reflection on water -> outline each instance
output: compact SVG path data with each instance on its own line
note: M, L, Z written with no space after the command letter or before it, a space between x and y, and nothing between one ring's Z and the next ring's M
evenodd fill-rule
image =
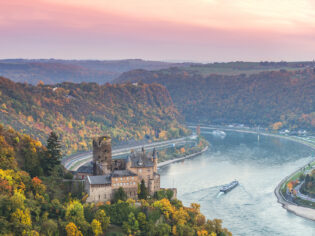
M201 205L201 210L209 219L218 218L223 219L224 225L235 235L315 235L315 222L309 221L288 212L279 205L273 192L277 184L286 176L312 159L312 150L300 144L283 139L261 136L258 143L257 135L232 132L227 132L227 136L223 139L210 134L204 134L211 144L211 148L205 153L199 157L170 165L160 170L162 187L176 187L178 191L178 197L186 206L195 201ZM229 183L236 178L241 184L226 195L219 192L220 186Z

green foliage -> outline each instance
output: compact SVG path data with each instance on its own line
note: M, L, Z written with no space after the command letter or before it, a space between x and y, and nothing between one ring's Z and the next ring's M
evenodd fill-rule
M105 231L106 231L107 228L110 222L110 217L106 216L106 214L104 210L99 209L99 210L96 211L95 215L95 219L99 221L101 224L102 230Z
M170 235L171 231L171 229L170 225L166 224L167 223L164 223L157 225L156 230L156 235L159 236L165 236Z
M160 200L164 198L166 198L170 200L171 200L174 194L174 192L170 189L162 189L160 190L156 192L155 191L154 198L157 198L155 199Z
M124 221L126 221L128 220L128 216L132 210L132 209L128 203L124 202L117 202L119 203L108 205L102 206L101 209L104 209L106 213L110 218L110 222L113 224L118 225L122 225Z
M142 199L146 200L148 196L148 191L145 185L145 182L142 178L140 185L140 191L138 195L139 200L140 199Z
M253 126L257 125L268 127L276 122L281 121L285 127L292 129L304 128L314 130L315 126L315 118L314 107L315 95L314 91L315 81L315 75L314 71L309 69L297 70L294 64L295 70L288 71L282 70L279 71L279 65L270 66L275 70L245 75L247 71L252 65L242 67L247 63L243 63L240 67L243 72L235 75L202 74L199 70L194 70L190 68L174 68L157 71L143 71L145 70L132 71L124 74L116 81L123 82L133 82L156 83L164 85L168 90L176 106L188 122L202 122L214 124L227 124L236 123L247 124ZM234 64L228 65L219 65L223 67L230 67L235 68ZM266 67L258 64L253 67Z
M127 195L122 187L119 187L118 190L117 189L114 193L113 200L113 202L116 203L120 200L122 201L126 201L127 199Z
M139 224L137 219L135 217L134 213L131 212L128 216L128 221L124 222L123 225L123 229L127 235L135 235L139 233L140 232L139 228Z
M42 223L41 230L42 228L41 232L44 234L49 236L56 235L58 231L58 225L54 220L50 219L45 221Z
M61 147L60 142L56 133L55 132L51 132L47 140L47 150L45 154L45 158L43 162L44 164L45 170L50 174L51 174L55 167L60 165L60 161L62 157L61 152Z

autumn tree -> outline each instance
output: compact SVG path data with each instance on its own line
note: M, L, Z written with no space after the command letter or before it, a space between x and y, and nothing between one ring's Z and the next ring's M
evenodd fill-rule
M83 236L80 230L79 231L77 227L73 222L69 222L71 223L68 223L65 229L66 229L67 235L68 236Z
M102 232L102 228L101 224L98 220L94 219L91 223L92 230L95 236L97 236L101 234Z
M96 211L95 215L95 219L101 223L102 228L103 232L105 232L110 222L110 217L106 216L106 214L104 210L100 209Z

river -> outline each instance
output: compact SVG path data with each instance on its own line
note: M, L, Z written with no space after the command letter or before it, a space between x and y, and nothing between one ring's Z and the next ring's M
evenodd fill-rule
M218 218L223 220L223 226L227 228L235 235L286 235L315 235L315 222L301 218L285 210L277 201L274 190L279 182L285 177L314 158L314 151L303 145L292 141L274 137L262 136L258 139L256 134L233 132L226 132L226 137L224 138L213 135L210 130L201 133L212 144L208 151L197 157L169 165L160 169L161 181L161 187L176 187L178 191L178 197L187 206L194 202L199 203L203 214L209 219ZM229 183L236 178L241 184L226 195L219 193L220 186Z

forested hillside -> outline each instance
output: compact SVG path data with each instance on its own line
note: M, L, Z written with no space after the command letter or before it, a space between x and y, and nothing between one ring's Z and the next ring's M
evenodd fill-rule
M315 70L312 68L288 71L286 70L261 72L247 75L246 74L234 75L215 75L215 74L204 76L198 71L191 71L184 68L172 68L167 70L153 71L137 70L125 73L115 81L119 83L128 81L133 82L158 83L166 86L175 104L179 110L185 116L186 121L195 122L205 122L215 124L240 123L251 125L260 125L266 127L271 126L275 128L287 127L293 129L303 128L315 130Z
M122 73L130 70L139 69L155 70L160 69L167 68L173 65L179 66L179 64L170 63L155 61L146 61L138 59L105 61L95 60L65 60L47 59L49 60L41 59L37 60L16 59L0 60L0 76L9 78L16 82L25 82L36 85L40 80L46 84L53 84L65 82L74 82L78 83L83 82L96 82L100 84L103 84L117 77Z
M79 182L71 182L71 174L66 172L54 158L60 154L58 137L53 134L49 135L50 145L45 146L26 135L21 134L10 128L6 128L0 125L0 235L29 235L33 236L46 235L78 236L107 235L149 235L153 236L170 235L218 235L227 236L232 235L228 230L222 227L222 221L218 219L207 220L200 210L200 205L192 203L190 207L185 207L180 200L171 199L174 193L170 190L161 190L149 199L146 194L147 190L144 186L139 193L139 200L136 205L134 199L128 199L122 187L115 193L112 202L86 203L88 195L80 192L72 196L67 187ZM53 168L47 168L49 163L54 163ZM63 177L68 179L63 181Z
M163 86L155 84L149 85L144 84L134 85L130 84L122 85L99 85L95 83L83 83L79 84L67 83L58 84L53 86L47 85L41 85L35 86L27 84L15 83L7 79L0 77L0 119L2 123L9 125L21 132L30 134L43 142L46 140L48 134L53 130L60 136L67 154L80 150L89 150L91 143L91 137L98 136L107 133L111 135L114 143L132 139L138 140L147 138L153 140L182 136L188 132L178 121L181 117L176 109L168 92Z

